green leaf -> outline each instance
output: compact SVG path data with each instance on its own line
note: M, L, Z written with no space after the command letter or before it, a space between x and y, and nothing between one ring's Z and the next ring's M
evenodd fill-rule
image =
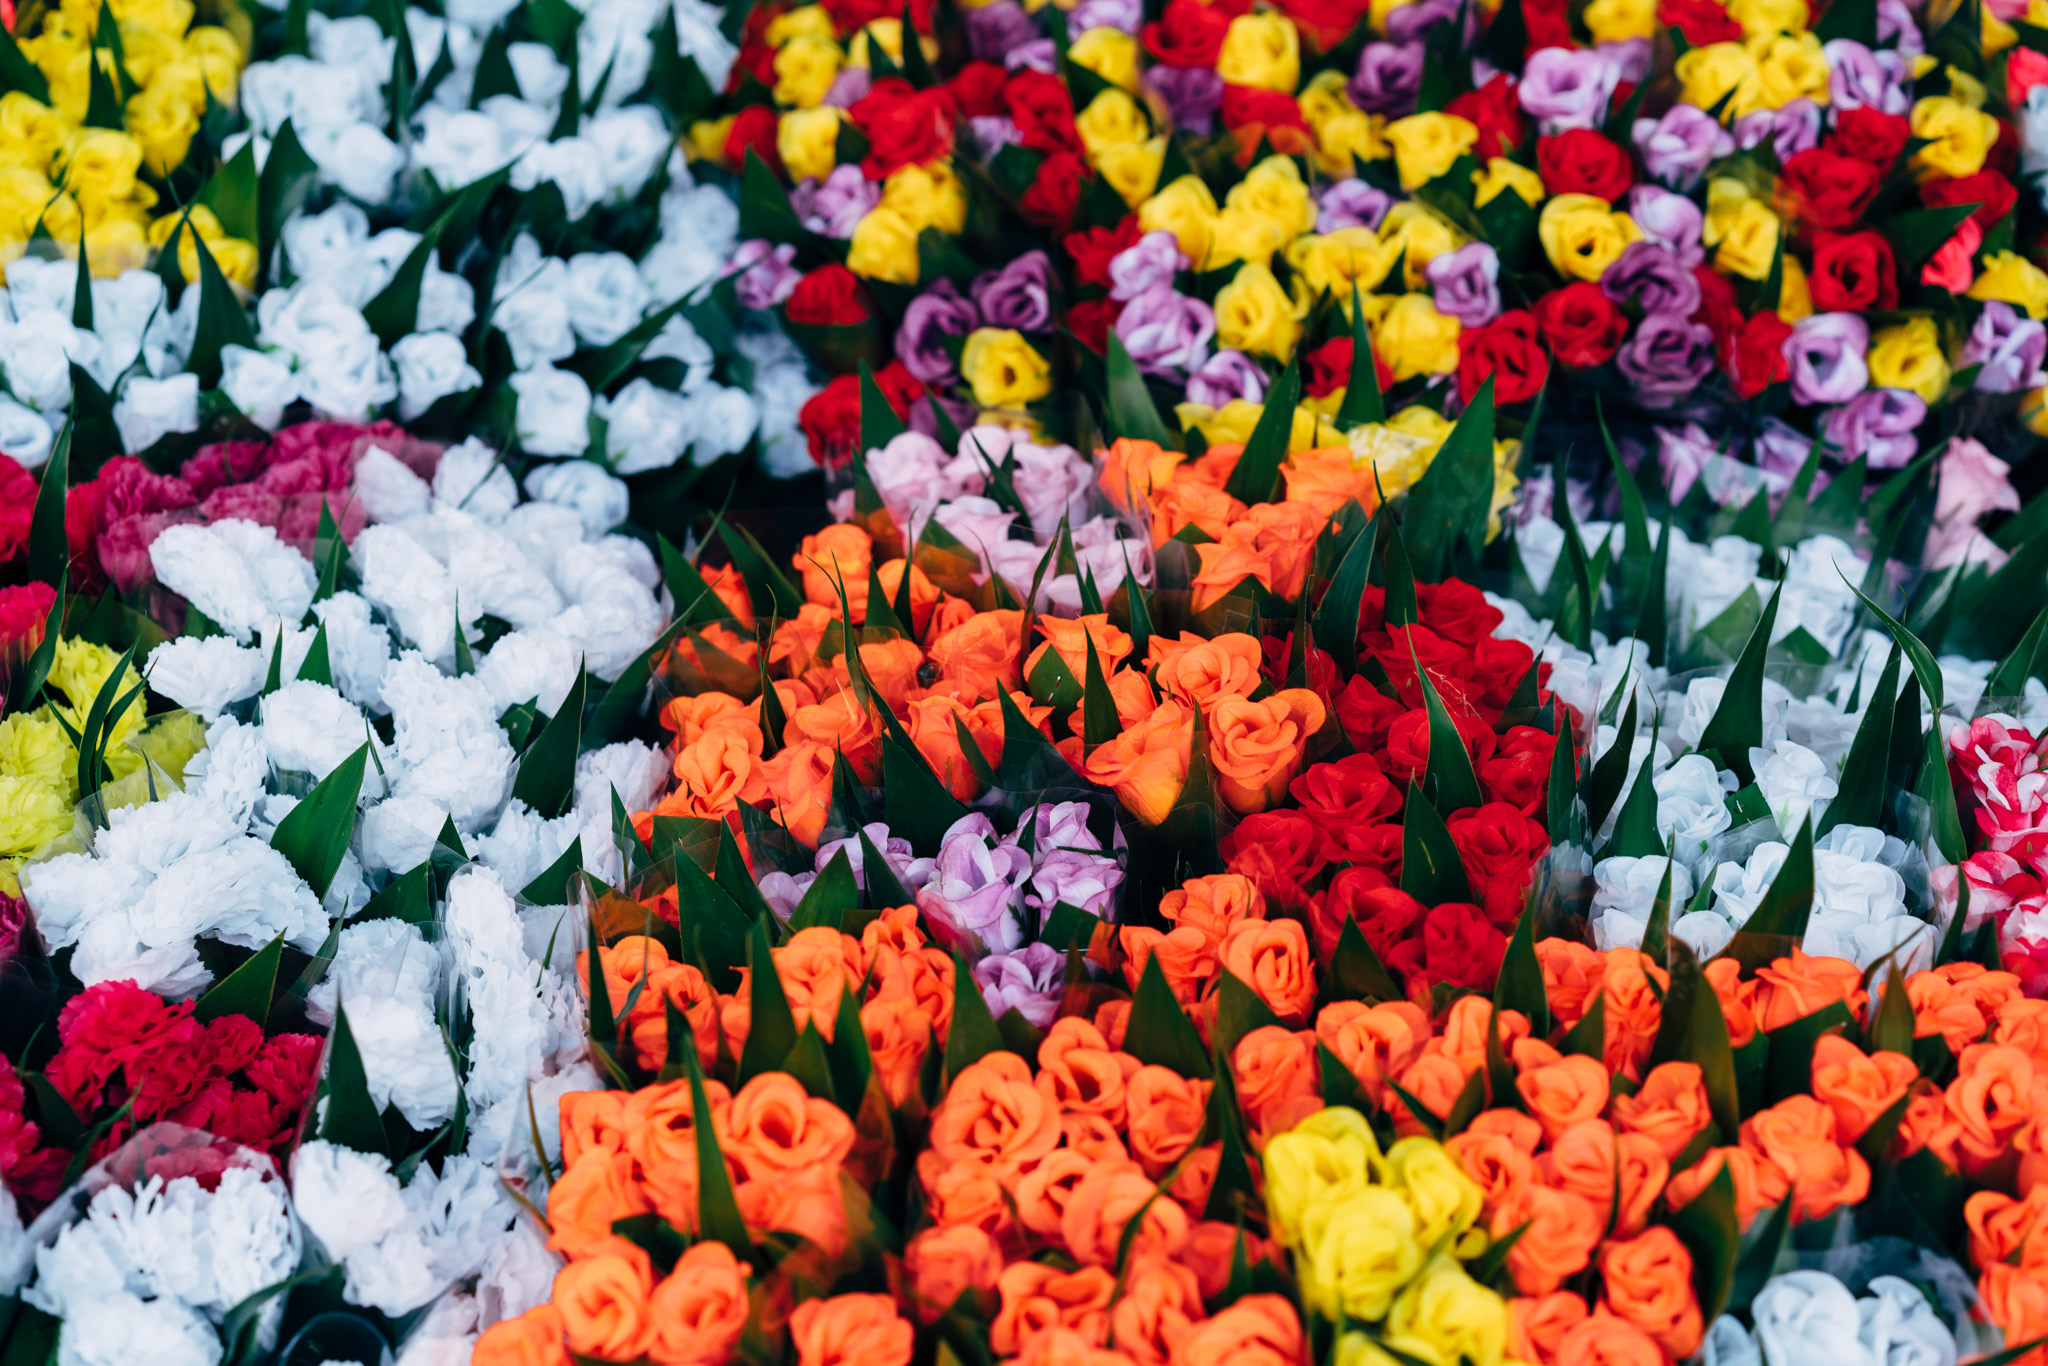
M1365 326L1357 282L1354 278L1352 285L1351 335L1353 343L1353 358L1344 397L1335 419L1335 425L1341 430L1368 423L1384 423L1386 419L1384 400L1379 387L1376 365L1369 335Z
M1111 741L1123 728L1092 635L1087 639L1086 680L1083 696L1083 740L1086 747L1091 748Z
M55 579L55 589L40 642L30 655L20 676L14 683L14 690L10 699L9 711L29 709L43 689L53 662L56 645L62 634L67 603L68 581L68 565L60 569Z
M1450 903L1468 903L1473 900L1461 857L1440 814L1422 796L1418 785L1411 779L1404 811L1403 850L1401 889L1429 908Z
M678 855L674 867L679 903L693 908L685 927L685 943L694 943L708 980L720 992L732 992L738 984L738 967L748 959L751 932L755 929L736 903L693 858Z
M1615 740L1595 762L1587 774L1579 793L1585 802L1589 827L1595 832L1603 826L1626 781L1636 732L1637 700L1635 692L1631 687L1626 708L1617 729ZM1570 751L1571 741L1568 730L1560 734L1558 744L1561 749Z
M1330 964L1331 990L1336 999L1392 1001L1404 999L1404 994L1365 937L1355 919L1346 917L1340 930L1338 942Z
M722 1242L743 1262L752 1263L755 1251L739 1211L730 1178L719 1147L706 1090L701 1062L694 1047L682 1050L691 1087L694 1138L698 1168L697 1200L700 1232L705 1240Z
M839 927L844 915L859 905L860 890L845 848L840 848L804 895L791 916L790 927L793 931L819 926Z
M1645 930L1640 950L1658 965L1665 965L1667 961L1672 897L1672 858L1666 849L1666 864ZM1647 775L1642 776L1639 783L1647 780Z
M860 425L862 454L886 446L890 440L908 430L906 425L896 414L878 384L865 360L860 363Z
M1604 1043L1605 995L1601 993L1595 995L1591 1006L1587 1013L1567 1031L1560 1043L1560 1051L1604 1060Z
M1290 447L1293 422L1301 390L1298 359L1291 359L1267 393L1260 416L1223 490L1226 494L1246 504L1271 502L1280 483L1280 471Z
M955 959L953 1014L945 1049L945 1077L948 1085L968 1067L993 1052L1006 1050L1006 1045L967 961L956 953Z
M1879 826L1884 814L1890 742L1898 690L1901 654L1895 645L1871 693L1841 773L1839 794L1831 801L1817 828L1817 836L1824 836L1838 825Z
M1804 936L1812 906L1815 888L1813 824L1811 820L1804 822L1791 844L1781 868L1760 903L1720 956L1737 959L1747 975L1783 955Z
M1389 517L1379 537L1384 594L1383 611L1385 625L1389 628L1415 624L1420 620L1415 574L1398 523Z
M326 1104L318 1135L325 1141L363 1153L389 1155L389 1141L380 1113L369 1091L366 1070L345 1011L345 1003L337 1000L334 1025L330 1036L326 1078Z
M775 916L755 882L729 823L721 820L716 825L717 847L714 859L713 874L719 886L750 922L773 924Z
M1447 818L1455 812L1480 806L1484 799L1466 744L1415 651L1411 640L1410 649L1429 722L1429 744L1424 786L1439 814Z
M893 833L909 840L920 855L935 855L945 830L967 814L967 808L940 782L920 753L899 743L893 736L885 735L881 741L883 765L883 790L888 796L888 817Z
M1766 1102L1773 1104L1790 1096L1809 1092L1812 1082L1812 1058L1819 1039L1824 1034L1840 1032L1854 1026L1854 1017L1842 1001L1838 1000L1767 1033L1770 1043L1766 1082Z
M1525 909L1505 950L1496 984L1493 999L1496 1010L1517 1010L1530 1020L1533 1038L1549 1038L1552 1020L1540 963L1534 949L1534 913Z
M101 46L95 43L89 54L88 71L89 98L84 120L84 127L125 132L126 125L119 91L114 79L97 58Z
M1721 766L1734 770L1744 784L1754 781L1748 750L1763 746L1762 691L1767 657L1781 593L1774 590L1732 671L1718 707L1700 736L1696 751L1717 758Z
M234 156L222 163L207 184L203 199L229 235L253 243L258 242L261 233L258 177L254 140L244 143Z
M230 344L255 349L256 339L247 314L198 232L187 225L180 230L190 233L198 258L200 301L194 342L187 368L198 375L203 388L217 387L222 371L221 351Z
M300 680L314 682L329 686L333 684L329 647L325 624L322 622L296 676Z
M1227 1070L1237 1044L1247 1035L1257 1029L1280 1024L1279 1018L1258 994L1228 969L1223 968L1218 979L1216 1013L1211 1035L1218 1064L1217 1073L1219 1077Z
M793 1015L773 961L766 925L757 920L748 940L748 975L751 1023L737 1074L742 1083L765 1072L776 1070L795 1046L798 1034Z
M1370 582L1381 516L1376 512L1361 532L1354 537L1337 566L1313 616L1315 645L1331 655L1341 673L1354 672L1357 664L1358 629L1364 592Z
M18 91L27 94L43 105L51 105L51 97L47 81L40 69L21 51L14 36L0 25L0 85L9 91Z
M581 835L573 836L563 854L521 889L520 895L524 900L537 905L573 905L576 899L573 883L582 867Z
M1725 1163L1709 1184L1687 1204L1669 1213L1665 1220L1692 1253L1694 1264L1694 1290L1704 1320L1711 1324L1727 1304L1734 1279L1741 1230L1737 1222L1733 1176Z
M266 269L279 240L283 224L302 207L314 184L318 168L304 148L288 118L280 127L260 173L258 195L261 236L258 242L260 269Z
M227 976L216 983L201 996L194 1007L193 1017L203 1024L227 1015L246 1016L262 1028L268 1018L281 956L283 936L279 935Z
M1155 956L1148 958L1135 992L1123 1049L1144 1063L1162 1065L1190 1079L1206 1079L1212 1075L1207 1049L1167 983L1162 967Z
M66 495L69 487L70 453L74 428L73 421L67 418L54 444L51 455L41 473L38 493L32 514L29 541L28 569L32 579L55 584L68 573L69 543L65 522Z
M340 866L354 832L357 804L371 751L367 741L323 778L279 823L269 843L285 857L318 897L325 896Z
M1881 225L1897 252L1899 266L1905 271L1914 272L1954 235L1956 229L1980 207L1979 202L1895 212Z
M1569 714L1561 702L1553 701L1552 728L1555 739L1546 796L1546 827L1553 842L1562 843L1572 839L1578 805L1577 755Z
M1997 666L1987 682L1983 696L1987 699L2019 697L2024 694L2026 678L2035 675L2044 630L2048 630L2048 608L2044 608L2035 618L2016 646Z
M581 747L581 735L588 674L580 670L576 681L557 711L522 755L510 797L524 803L545 819L554 819L568 809L574 798L575 766Z
M1870 1046L1873 1051L1892 1051L1911 1059L1915 1032L1915 1015L1904 985L1904 979L1897 961L1895 956L1889 963L1885 987L1872 1031Z
M1434 583L1450 576L1457 549L1465 545L1476 555L1485 546L1485 531L1494 488L1494 457L1495 399L1490 376L1471 400L1422 477L1408 490L1403 529L1419 580Z
M1789 1192L1762 1223L1755 1225L1755 1235L1742 1250L1733 1272L1728 1299L1723 1309L1732 1312L1745 1312L1775 1271L1778 1258L1784 1247L1789 1229L1793 1194ZM1731 1176L1724 1167L1721 1177Z
M1617 816L1612 839L1601 856L1653 857L1667 852L1657 825L1658 802L1651 771L1655 761L1655 741L1653 736L1652 748L1638 772Z
M427 269L437 250L442 226L438 223L423 234L381 291L363 306L361 315L386 349L417 328L420 297Z
M719 532L734 566L747 584L757 617L791 620L797 616L805 601L803 593L773 562L750 532L721 519Z
M1106 423L1111 437L1150 440L1167 449L1176 449L1178 445L1161 416L1140 372L1113 328L1106 338Z

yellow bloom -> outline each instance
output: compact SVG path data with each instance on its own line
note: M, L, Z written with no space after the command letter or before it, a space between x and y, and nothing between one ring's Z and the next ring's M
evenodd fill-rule
M1130 208L1136 209L1154 189L1163 166L1166 138L1162 135L1144 141L1105 147L1095 157L1097 170Z
M1292 1129L1269 1140L1261 1157L1266 1181L1265 1201L1273 1232L1285 1245L1298 1247L1309 1210L1336 1203L1369 1187L1385 1164L1371 1126L1357 1110L1333 1106L1308 1117Z
M143 149L137 141L125 134L103 129L85 129L71 152L63 172L63 185L83 205L90 206L127 199L137 188L137 175L143 159Z
M829 36L802 35L791 39L776 52L773 61L775 80L773 95L779 104L809 110L820 104L838 76L846 55Z
M1426 1256L1410 1206L1394 1190L1368 1185L1339 1199L1319 1201L1302 1213L1300 1267L1303 1293L1310 1306L1334 1321L1343 1315L1362 1320L1384 1319L1395 1297L1422 1268Z
M1417 1238L1426 1246L1434 1246L1443 1239L1464 1233L1478 1219L1483 1201L1482 1191L1436 1141L1420 1137L1399 1140L1387 1152L1391 1184L1399 1189L1414 1212Z
M48 172L52 161L62 148L67 134L67 127L53 110L20 91L11 91L0 97L0 164L23 167L41 174Z
M185 44L177 34L122 21L118 26L123 49L123 63L132 79L140 86L147 88L166 65L183 60L186 55Z
M855 274L900 284L917 284L919 272L917 240L920 228L900 211L884 204L879 204L860 219L851 237L846 265Z
M28 712L15 712L0 721L0 774L38 781L54 789L68 805L75 801L77 753L56 717L47 706Z
M1382 221L1380 235L1397 257L1405 253L1404 283L1409 290L1428 288L1424 271L1428 262L1438 255L1455 250L1465 244L1465 238L1420 203L1408 201L1394 205Z
M1275 222L1255 211L1231 207L1224 209L1213 222L1210 250L1202 268L1219 269L1237 262L1267 263L1283 244L1280 228Z
M1306 314L1289 297L1267 265L1253 261L1240 267L1231 282L1220 290L1214 302L1218 341L1223 346L1284 361L1292 354L1301 331L1301 320Z
M690 159L719 163L723 162L725 147L736 119L733 114L714 120L702 120L691 123L684 139L684 145Z
M1488 160L1484 171L1474 172L1475 207L1483 207L1503 192L1512 191L1532 208L1544 202L1546 191L1542 181L1536 172L1505 157L1493 157Z
M1807 276L1796 256L1788 253L1782 257L1782 276L1781 291L1776 311L1783 322L1794 323L1814 313Z
M1139 49L1135 38L1113 27L1099 26L1084 31L1069 47L1067 56L1074 63L1097 74L1110 83L1127 91L1135 92L1138 84Z
M1818 37L1809 31L1797 35L1781 34L1750 39L1749 47L1756 60L1758 98L1764 107L1775 109L1803 97L1824 107L1830 100L1829 67Z
M1758 199L1746 199L1741 202L1721 233L1714 264L1721 272L1759 281L1767 279L1777 254L1782 225L1776 213Z
M782 13L770 21L763 34L765 42L771 47L779 49L797 39L805 37L833 40L836 32L834 23L828 11L821 4L808 4Z
M1430 294L1408 293L1396 299L1374 332L1375 351L1388 363L1397 381L1420 375L1444 375L1456 370L1458 361L1457 341L1461 328L1457 319L1437 312Z
M964 229L967 205L964 190L949 162L938 158L929 164L904 166L891 173L885 182L880 206L900 214L912 227L913 234L929 226L949 234L958 234Z
M2034 320L2048 318L2048 275L2016 252L2000 251L1988 255L1978 276L1968 291L1969 297L1981 301L2004 301L2024 309Z
M1506 1346L1507 1315L1503 1299L1471 1278L1454 1260L1440 1257L1396 1300L1385 1322L1390 1337L1411 1338L1429 1345L1442 1361L1457 1362L1462 1358L1476 1366L1500 1366Z
M1283 241L1312 230L1316 220L1315 205L1294 161L1287 156L1273 155L1254 166L1226 197L1226 209L1239 209L1269 218L1279 230Z
M1226 83L1293 93L1300 81L1300 47L1298 34L1293 22L1278 13L1243 14L1231 20L1215 67Z
M1198 270L1203 269L1210 252L1211 238L1218 207L1205 182L1193 174L1186 174L1155 192L1138 210L1139 224L1144 231L1166 230L1175 234L1181 250Z
M903 33L901 20L893 17L873 20L852 36L848 44L848 65L866 68L871 65L870 43L878 43L894 63L900 66L903 52Z
M1264 404L1234 398L1220 409L1185 401L1174 406L1182 430L1199 430L1209 446L1247 442L1264 412ZM1344 438L1328 420L1330 413L1321 412L1313 401L1305 401L1296 407L1290 426L1289 451L1295 453L1342 443Z
M1596 42L1621 42L1636 38L1653 38L1657 30L1655 0L1592 0L1585 8L1583 16L1588 28Z
M1798 34L1810 29L1810 14L1806 0L1730 0L1727 9L1728 16L1742 26L1745 37L1750 39L1780 34Z
M836 142L843 115L841 110L831 107L792 109L782 114L777 124L777 151L789 173L794 179L813 178L821 179L830 174L836 164Z
M1398 248L1382 242L1372 230L1360 225L1321 235L1303 235L1288 246L1286 257L1294 272L1294 284L1298 300L1312 301L1326 291L1338 300L1348 315L1353 281L1362 294L1368 294L1384 281L1398 255Z
M187 764L207 743L205 727L195 713L180 710L155 717L129 741L129 748L151 760L174 781L183 783Z
M195 282L200 279L197 247L194 236L205 245L225 278L246 288L253 286L256 254L253 244L228 236L216 216L205 205L193 205L190 211L190 230L180 228L185 213L167 214L150 225L148 237L153 244L170 247L174 236L179 267L186 281Z
M118 652L78 638L60 638L55 646L48 682L68 700L58 709L74 727L81 727L95 699L122 658ZM131 718L138 725L145 709L142 697L139 693L120 716L124 720ZM139 673L131 663L116 690L117 695L143 682Z
M1641 232L1627 214L1613 211L1605 200L1582 194L1558 195L1544 204L1538 225L1538 237L1551 264L1562 274L1572 278L1595 282L1629 244L1641 239Z
M108 0L106 7L115 17L125 32L130 26L154 29L168 34L183 35L191 25L196 11L192 0Z
M977 403L984 408L1020 407L1051 393L1051 366L1031 346L1018 330L979 328L969 334L964 346L960 363L961 374L970 387Z
M148 264L149 252L143 224L128 217L108 217L85 233L90 272L97 278L114 278L126 270L143 268ZM253 287L254 251L251 247L248 258L248 270L241 282L247 287Z
M126 119L129 131L141 145L145 161L155 175L164 176L182 164L193 137L198 131L198 117L190 101L175 90L160 85L151 87L127 102Z
M1981 110L1985 103L1988 93L1981 81L1952 64L1946 67L1944 74L1949 84L1948 96L1970 109Z
M1458 116L1430 112L1413 115L1394 121L1387 126L1385 136L1393 151L1401 187L1411 191L1448 172L1457 159L1476 145L1479 131L1472 123Z
M1442 433L1433 435L1403 429L1399 424L1403 415L1399 415L1387 424L1362 424L1348 432L1347 443L1352 449L1354 468L1370 466L1382 492L1391 497L1407 491L1427 470L1450 427L1448 422L1442 423Z
M1103 147L1142 142L1151 136L1149 121L1136 100L1122 89L1112 87L1101 90L1075 117L1075 127L1091 157Z
M31 855L73 828L75 818L72 804L50 785L35 779L0 775L0 851L19 858Z
M1703 109L1715 108L1731 90L1736 92L1723 118L1753 112L1758 106L1759 75L1755 57L1741 43L1721 42L1694 48L1676 58L1674 72L1680 84L1680 99Z
M1316 74L1298 100L1317 142L1316 160L1319 169L1335 178L1354 175L1354 157L1369 161L1391 157L1391 149L1384 138L1385 116L1360 110L1349 100L1346 77L1342 71L1328 70Z
M2021 402L2020 413L2024 423L2030 431L2039 436L2048 437L2048 385L2030 390Z
M1980 37L1986 54L1994 54L2005 50L2018 43L2018 33L2014 27L2002 19L1988 6L1980 6Z
M1935 403L1947 389L1951 370L1943 352L1937 326L1930 317L1916 317L1876 332L1866 359L1873 387L1905 389L1918 394L1926 403Z
M1987 153L1998 137L1998 122L1992 115L1971 108L1948 96L1930 96L1914 103L1909 118L1912 135L1930 140L1911 159L1924 178L1968 176L1981 169Z
M60 193L41 175L31 170L17 167L0 167L0 261L10 261L20 256L38 221L59 241L76 240L83 222L76 202L68 193Z

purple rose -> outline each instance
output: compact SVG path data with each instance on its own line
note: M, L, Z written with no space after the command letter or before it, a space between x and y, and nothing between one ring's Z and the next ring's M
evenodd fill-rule
M1636 37L1618 41L1597 44L1594 50L1615 69L1617 80L1638 84L1648 77L1653 67L1655 55L1653 46L1647 38Z
M1226 349L1215 353L1188 379L1186 391L1188 401L1219 409L1238 398L1254 403L1263 401L1266 390L1266 377L1258 365L1242 352Z
M1209 68L1154 66L1145 73L1144 80L1167 106L1173 127L1177 130L1206 135L1212 131L1221 105L1225 84L1220 74Z
M1978 391L1994 393L2019 393L2048 382L2043 373L2044 361L2048 361L2048 329L2042 322L2031 319L2004 301L1987 302L1970 334L1962 355L1962 364L1982 366L1973 385Z
M796 249L791 245L776 246L764 240L756 239L741 244L734 256L733 267L738 273L735 289L736 298L744 309L767 310L787 300L804 274L792 265Z
M1051 319L1051 264L1046 251L1034 250L1018 257L1000 269L984 272L971 285L972 298L981 309L985 326L1040 333L1049 327Z
M948 946L968 953L1013 951L1024 942L1015 914L1021 885L1031 872L1031 857L1014 843L998 839L987 815L973 813L954 823L946 832L928 882L916 892L918 905L940 940Z
M1895 74L1871 49L1852 39L1840 38L1827 42L1823 48L1830 70L1829 93L1837 111L1867 106L1888 114L1905 114L1910 107L1910 99Z
M1823 428L1829 441L1839 448L1845 459L1867 458L1870 469L1897 469L1909 463L1917 451L1916 428L1926 418L1927 404L1910 390L1888 389L1867 390L1828 414Z
M1922 54L1925 49L1918 25L1912 11L1903 0L1877 0L1877 40L1880 47L1894 51L1902 58L1909 60Z
M981 7L963 9L963 16L971 55L977 60L1000 61L1011 51L1025 44L1041 39L1043 34L1018 0L996 0Z
M1067 15L1069 42L1077 40L1088 30L1096 28L1111 28L1133 36L1138 34L1144 18L1143 5L1137 0L1081 0Z
M1712 162L1735 151L1735 140L1711 115L1689 104L1678 103L1657 119L1638 118L1630 135L1649 175L1684 190L1696 185Z
M1647 240L1661 246L1689 270L1703 263L1705 255L1701 240L1704 221L1702 209L1689 198L1652 185L1637 185L1631 189L1628 204L1629 214Z
M1369 112L1398 117L1413 113L1427 57L1424 45L1416 41L1402 44L1375 42L1367 43L1361 52L1356 72L1348 86L1354 104Z
M1177 293L1169 284L1155 285L1125 305L1116 322L1114 329L1142 373L1177 379L1201 366L1208 353L1208 345L1216 331L1215 315L1207 303Z
M1387 37L1394 43L1408 43L1424 39L1430 30L1447 21L1463 17L1463 35L1468 41L1460 46L1469 46L1469 39L1476 33L1477 13L1459 0L1414 0L1392 10L1385 18Z
M1768 418L1752 441L1752 454L1757 467L1770 475L1780 476L1788 482L1803 469L1813 444L1813 438L1778 418Z
M1121 302L1129 301L1157 285L1171 285L1176 274L1190 266L1190 261L1181 251L1174 233L1162 230L1144 233L1137 243L1111 258L1108 269L1112 284L1110 298Z
M1804 98L1791 101L1774 111L1767 110L1747 115L1736 121L1734 135L1737 145L1745 149L1753 148L1768 140L1781 161L1818 146L1822 123L1822 112L1813 102Z
M1867 388L1869 376L1865 358L1869 343L1868 326L1859 315L1844 313L1816 314L1796 322L1782 349L1791 369L1792 398L1799 404L1844 403Z
M1660 426L1656 429L1659 443L1658 462L1666 484L1669 502L1675 506L1682 501L1693 485L1715 460L1721 458L1721 451L1712 438L1696 423L1688 423L1681 429Z
M1376 230L1394 202L1392 195L1360 178L1350 177L1323 185L1315 193L1318 204L1317 233L1326 234L1345 228L1362 226Z
M1638 401L1649 407L1666 406L1690 393L1713 371L1714 343L1712 329L1681 316L1657 314L1646 317L1615 355L1618 369L1633 384Z
M1035 867L1026 901L1043 912L1048 912L1063 901L1105 919L1114 919L1116 889L1124 878L1123 870L1114 857L1065 849L1058 849L1043 856Z
M1662 247L1647 241L1632 242L1606 269L1599 282L1603 293L1616 304L1633 300L1644 314L1669 314L1688 319L1701 305L1701 288L1695 275Z
M892 836L886 823L872 822L862 829L901 884L913 890L929 878L929 868L913 872L915 861L912 845L907 839ZM845 852L855 876L865 879L864 857L865 851L857 834L841 839L820 843L814 859L814 869L821 874L839 852ZM1008 518L1015 514L1005 514L998 535L1006 535Z
M1424 273L1432 285L1434 307L1440 314L1456 318L1464 327L1479 327L1491 322L1501 312L1501 299L1498 286L1499 260L1495 249L1488 244L1475 242L1432 258L1425 267Z
M944 344L945 336L964 336L980 325L980 313L974 302L961 296L951 281L940 279L909 303L895 339L896 352L908 371L926 385L949 386L959 378L954 363Z
M1047 942L1033 942L1011 953L991 955L975 965L972 973L991 1015L999 1019L1008 1010L1015 1009L1033 1028L1047 1029L1057 1017L1064 993L1065 954Z
M1056 46L1051 38L1042 38L1027 42L1009 50L1002 58L1007 71L1029 69L1051 74L1058 74L1058 55Z
M1021 144L1021 133L1014 121L1005 115L974 115L967 120L976 143L985 159L991 159L1006 145Z
M882 186L865 179L857 163L836 167L822 181L806 178L791 191L792 207L806 228L822 235L842 240L850 239L861 218L880 201Z
M1517 94L1524 111L1539 121L1546 135L1574 128L1594 129L1600 125L1618 77L1613 65L1596 52L1548 46L1529 56Z
M848 109L867 94L871 84L871 74L867 67L846 66L841 69L821 101L822 105L837 108Z

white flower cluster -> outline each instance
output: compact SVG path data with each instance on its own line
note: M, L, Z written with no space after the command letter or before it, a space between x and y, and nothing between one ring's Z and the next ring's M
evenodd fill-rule
M1925 1292L1912 1281L1891 1275L1871 1277L1863 1297L1855 1296L1839 1278L1822 1270L1800 1270L1777 1275L1765 1284L1752 1302L1753 1331L1732 1317L1717 1318L1704 1339L1700 1357L1705 1366L1880 1366L1956 1366L1959 1356L1956 1335Z

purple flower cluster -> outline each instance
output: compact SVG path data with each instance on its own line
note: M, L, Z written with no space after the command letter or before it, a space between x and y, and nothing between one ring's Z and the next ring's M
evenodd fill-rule
M960 378L945 338L960 337L982 326L1041 333L1051 327L1053 267L1045 251L1032 251L999 268L985 271L973 280L965 297L949 279L936 280L908 305L895 338L896 354L912 375L927 385L949 386Z

